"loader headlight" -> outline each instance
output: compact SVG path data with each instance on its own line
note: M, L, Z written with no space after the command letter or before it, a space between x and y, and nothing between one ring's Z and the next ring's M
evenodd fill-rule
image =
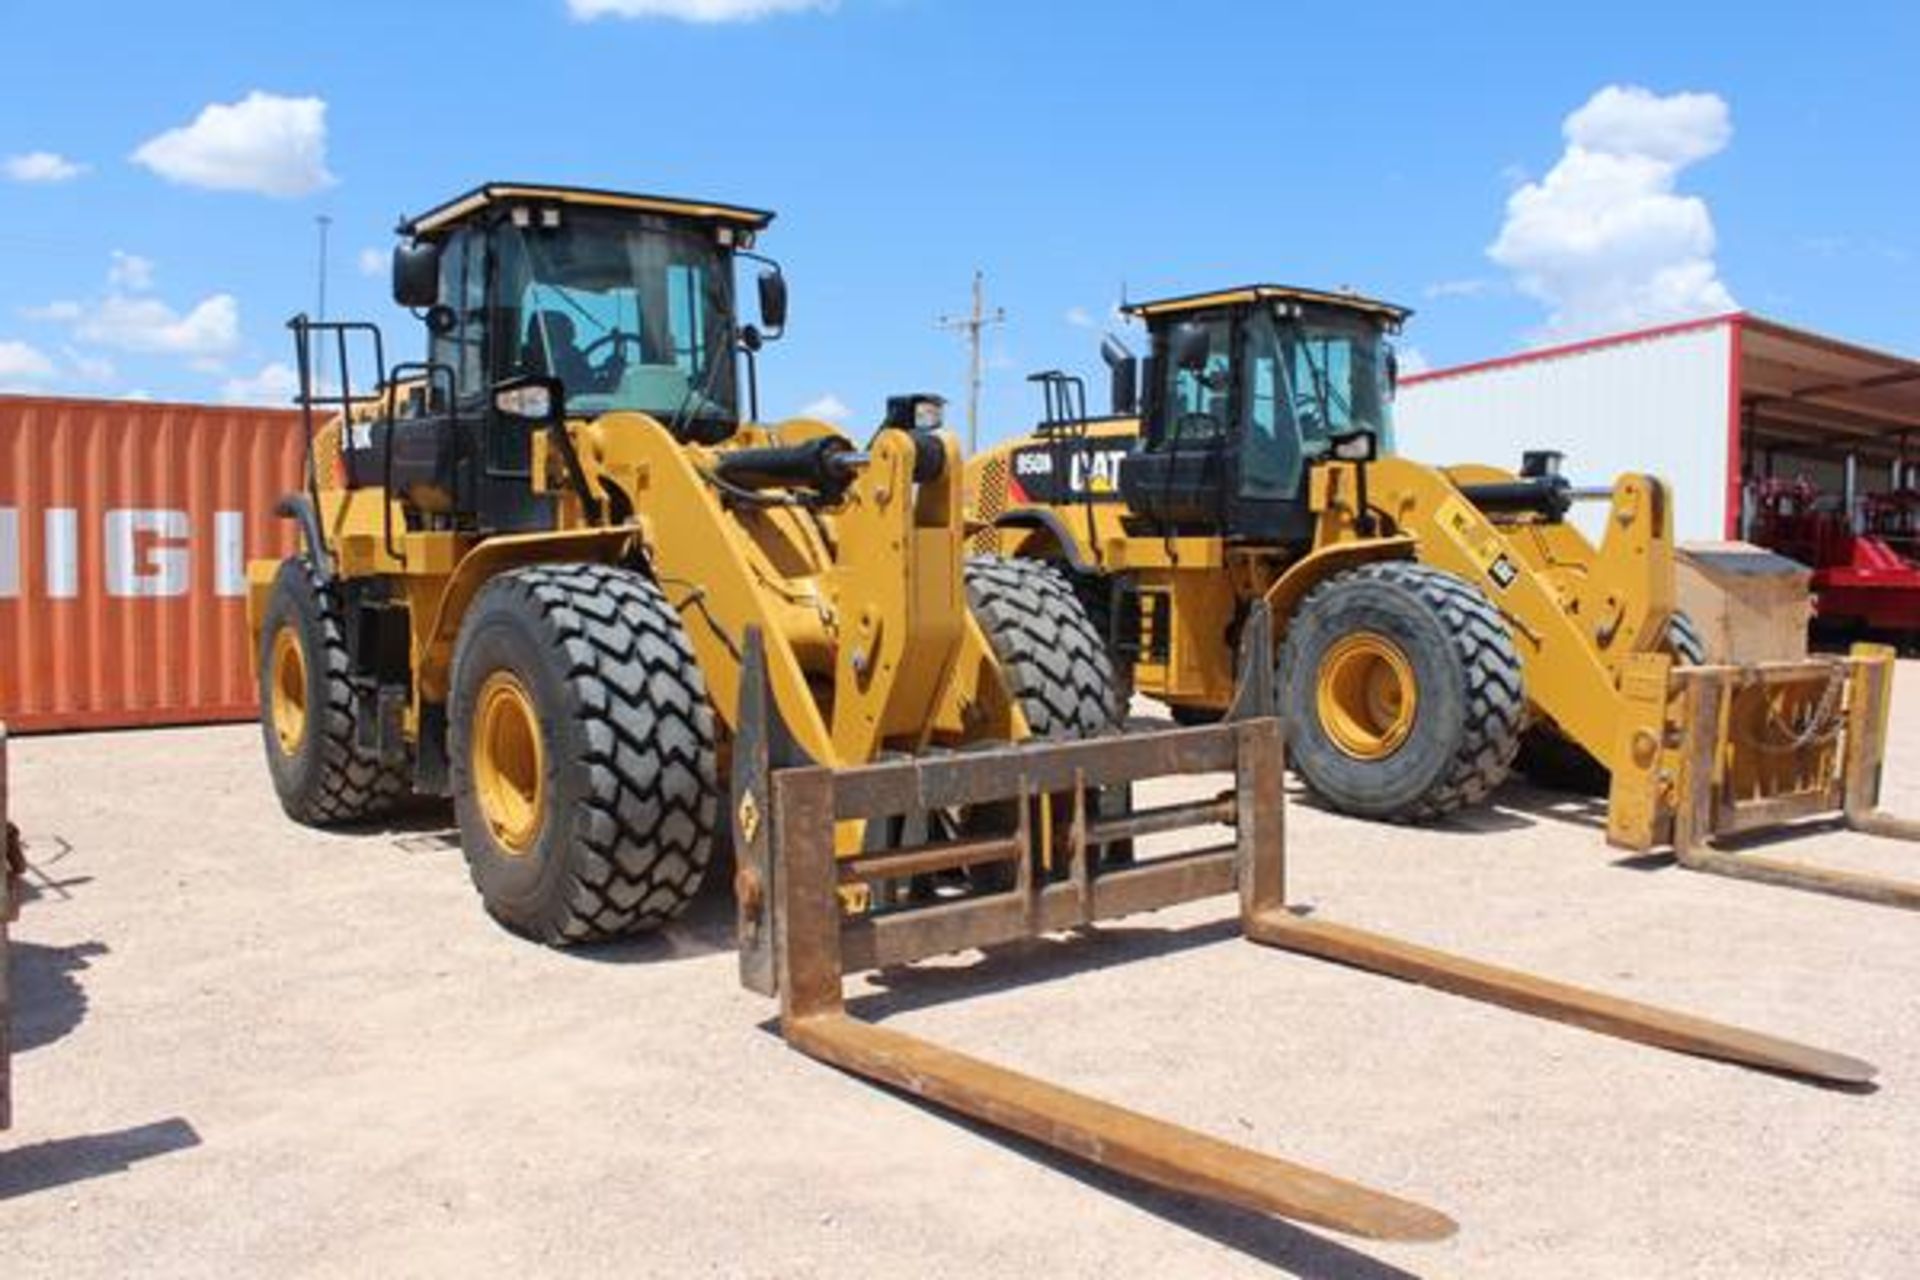
M944 424L944 399L936 395L924 394L911 394L889 397L884 426L892 429L925 432L938 431Z
M1346 462L1363 463L1374 461L1377 453L1377 439L1371 431L1356 431L1330 438L1330 452L1335 459Z
M530 421L542 422L550 420L554 415L557 399L555 386L549 379L519 381L496 388L494 399L495 409L501 414Z

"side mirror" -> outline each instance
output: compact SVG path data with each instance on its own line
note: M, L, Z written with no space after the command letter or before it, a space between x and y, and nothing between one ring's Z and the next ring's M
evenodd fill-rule
M503 416L534 423L558 422L564 415L564 387L559 379L535 375L526 375L509 379L496 384L493 395L493 407Z
M782 332L786 324L788 309L788 293L784 275L777 270L761 271L757 279L758 302L762 327L776 336Z
M1177 369L1198 373L1204 371L1211 353L1211 333L1205 325L1194 322L1183 322L1174 327L1168 338L1168 356Z
M1101 354L1110 371L1110 410L1114 417L1132 417L1138 412L1138 360L1118 338L1109 334L1102 339Z
M1388 398L1393 399L1397 394L1400 372L1397 351L1389 347L1386 353L1385 367Z
M392 263L392 284L394 300L400 306L411 309L431 307L439 301L439 275L440 251L437 245L426 242L415 242L395 246Z
M1333 437L1329 439L1330 455L1336 460L1354 463L1370 463L1377 458L1377 437L1370 431L1355 431Z

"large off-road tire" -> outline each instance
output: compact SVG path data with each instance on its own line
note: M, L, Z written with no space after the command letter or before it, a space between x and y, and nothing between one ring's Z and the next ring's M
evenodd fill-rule
M1333 808L1359 816L1396 821L1427 821L1480 802L1507 777L1518 745L1525 705L1520 661L1500 614L1477 588L1456 576L1414 562L1375 563L1335 575L1308 592L1291 617L1279 661L1278 684L1292 767Z
M1565 736L1551 723L1534 723L1524 733L1515 767L1528 781L1540 787L1582 795L1605 795L1610 788L1610 771L1581 746ZM1696 624L1686 613L1676 612L1670 618L1666 648L1678 664L1699 665L1706 661L1706 646Z
M472 879L490 914L513 931L553 946L600 940L646 931L678 915L695 897L714 853L719 800L714 719L700 671L676 613L651 581L639 573L597 564L558 564L521 569L498 576L477 596L462 625L452 669L449 749L458 821Z
M965 565L966 588L972 611L983 627L1023 713L1036 737L1085 737L1118 728L1125 710L1105 640L1065 574L1042 561L972 556Z
M1670 616L1666 648L1679 665L1703 665L1707 660L1705 641L1696 624L1687 613L1676 611Z
M304 825L323 826L369 821L384 816L411 794L406 762L387 762L356 745L357 714L338 597L303 556L282 562L264 613L258 665L260 716L267 763L277 795L287 814Z
M1115 650L1117 619L1115 615L1125 599L1116 579L1093 572L1079 572L1061 561L1049 561L1067 581L1108 655L1113 677L1114 697L1121 717L1127 716L1134 689L1133 665Z
M970 608L986 634L1017 703L1036 738L1085 738L1116 730L1124 724L1125 702L1104 637L1066 574L1040 560L971 557L964 568ZM963 814L944 815L951 836L1001 834L1011 831L1019 819L1015 801L976 807ZM972 867L968 878L977 890L991 892L1011 887L1014 867L1003 863ZM1115 789L1096 798L1099 811L1110 816L1126 812L1129 799L1126 789ZM1115 847L1106 851L1108 861L1125 861L1132 855L1129 848ZM1064 864L1056 862L1052 874L1064 874Z

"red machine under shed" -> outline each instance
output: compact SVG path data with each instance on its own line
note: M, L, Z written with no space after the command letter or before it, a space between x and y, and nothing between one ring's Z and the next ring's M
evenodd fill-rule
M1809 479L1768 479L1760 483L1753 541L1810 566L1818 620L1831 626L1859 628L1920 640L1920 566L1911 557L1920 551L1920 492L1908 489L1866 496L1855 520L1842 499L1821 495Z

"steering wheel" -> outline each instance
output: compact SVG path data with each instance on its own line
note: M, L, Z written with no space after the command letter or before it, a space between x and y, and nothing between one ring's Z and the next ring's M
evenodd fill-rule
M1173 431L1169 433L1169 441L1177 443L1214 439L1222 435L1220 422L1211 414L1203 411L1179 413L1175 420Z
M1324 425L1322 421L1323 406L1317 396L1307 392L1298 392L1294 397L1293 409L1296 420L1302 424Z
M611 346L616 348L631 344L640 354L643 362L645 354L640 335L615 328L589 344L580 351L581 359L588 360L600 350Z

